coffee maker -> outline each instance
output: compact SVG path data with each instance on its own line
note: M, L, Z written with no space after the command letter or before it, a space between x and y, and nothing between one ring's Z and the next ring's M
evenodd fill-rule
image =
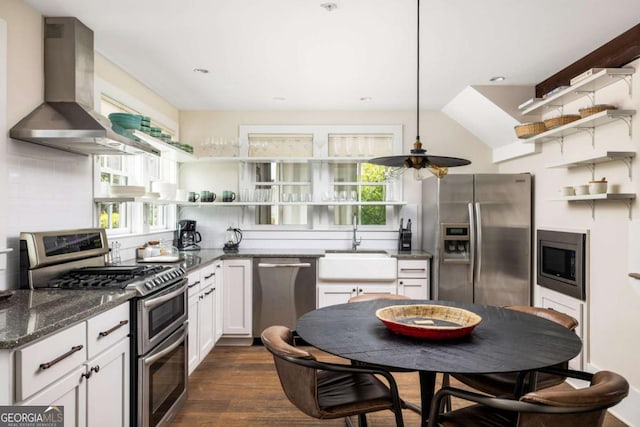
M196 244L201 241L201 237L200 233L196 231L196 220L179 220L177 230L175 233L175 246L180 250L186 251L199 250L200 246Z

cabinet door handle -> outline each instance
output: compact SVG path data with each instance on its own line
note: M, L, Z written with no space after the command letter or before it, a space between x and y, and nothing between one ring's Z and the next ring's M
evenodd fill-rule
M59 362L69 357L74 353L83 349L83 345L79 345L71 348L71 350L64 354L49 362L44 363L40 364L39 369L44 370L48 369Z
M205 279L208 279L214 276L215 274L216 273L212 273L212 274L205 276Z
M405 272L424 272L427 270L424 268L400 268L400 271Z
M196 281L196 282L191 283L193 284L188 285L188 288L191 288L196 286L200 284L200 281Z
M105 331L103 331L99 332L98 336L101 337L105 337L109 335L121 327L128 324L128 320L122 320L115 326Z
M214 290L213 288L203 294L206 296L210 295Z
M640 273L628 273L628 277L638 280L640 280Z
M279 263L281 264L273 263L259 263L258 266L260 268L284 268L288 267L303 268L307 268L311 267L311 263Z

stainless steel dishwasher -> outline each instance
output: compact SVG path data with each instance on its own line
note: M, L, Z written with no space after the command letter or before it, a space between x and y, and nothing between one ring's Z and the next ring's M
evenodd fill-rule
M282 325L294 329L297 319L304 314L316 308L316 258L274 257L253 258L253 335L258 338L266 327L274 325Z

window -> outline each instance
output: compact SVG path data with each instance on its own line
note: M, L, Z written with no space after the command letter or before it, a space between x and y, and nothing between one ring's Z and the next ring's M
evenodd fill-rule
M107 185L129 185L130 177L128 173L126 165L129 160L124 156L97 156L97 160L99 167L100 184L103 186ZM97 203L98 216L99 214L98 222L99 226L108 230L117 230L124 232L130 228L130 214L127 204L123 203L110 202L108 203Z
M244 216L243 227L266 226L292 226L296 228L319 229L343 228L351 225L355 214L358 224L374 228L390 229L396 221L397 211L394 207L392 194L400 194L401 180L388 180L387 168L366 163L367 158L389 155L399 152L402 140L401 126L240 126L240 155L250 159L240 171L240 201L248 203L247 209L252 213Z
M96 156L96 166L95 179L97 183L96 188L99 194L106 195L109 185L143 185L149 193L153 181L177 182L177 166L176 162L152 155L120 156ZM113 201L96 202L98 225L106 229L109 235L116 235L172 229L175 222L176 212L175 206L160 204L141 204ZM133 114L141 113L107 96L101 95L100 113L106 116L114 112L123 112ZM161 128L163 133L171 135L176 133L156 122L152 121L153 125Z

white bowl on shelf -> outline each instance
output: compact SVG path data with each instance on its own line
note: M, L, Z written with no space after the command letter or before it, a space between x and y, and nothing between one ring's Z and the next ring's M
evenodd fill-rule
M578 186L574 186L576 196L577 195L588 195L589 193L589 186L587 185L576 185Z
M605 181L591 181L588 186L589 190L589 194L602 194L607 192L607 182Z
M151 183L151 191L156 192L160 194L160 199L169 200L175 200L176 192L177 188L177 184L160 181L155 181Z

